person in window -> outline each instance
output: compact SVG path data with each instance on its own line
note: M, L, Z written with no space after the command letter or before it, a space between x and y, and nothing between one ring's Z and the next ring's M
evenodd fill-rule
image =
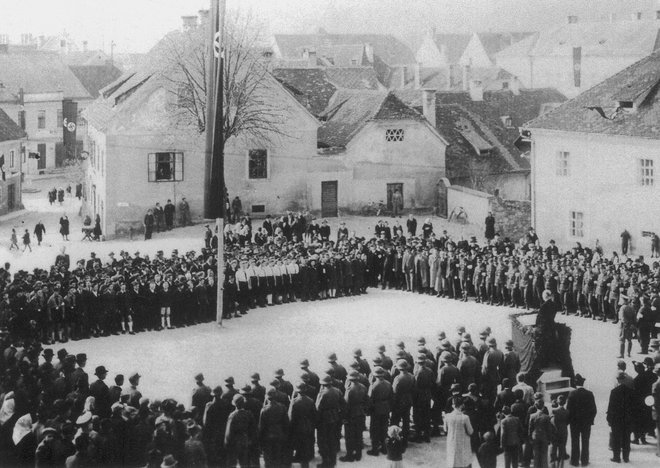
M148 240L152 238L152 234L155 221L152 209L148 209L146 214L144 218L143 224L145 229L144 240Z

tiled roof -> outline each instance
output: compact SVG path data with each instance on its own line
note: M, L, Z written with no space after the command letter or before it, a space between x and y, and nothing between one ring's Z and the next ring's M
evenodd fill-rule
M509 47L534 34L531 32L515 32L493 33L490 32L486 33L477 33L478 36L486 52L490 58L493 58L496 53Z
M440 51L444 48L447 59L449 64L454 64L458 62L466 48L472 36L471 34L436 34L433 38L437 47Z
M302 57L304 50L320 50L325 47L349 45L362 45L369 44L373 47L374 55L379 56L381 60L390 66L415 64L415 57L410 48L394 36L386 34L333 34L321 33L319 34L275 34L274 38L283 57L293 59Z
M63 61L69 66L98 66L105 65L110 61L110 57L106 53L101 50L90 50L84 51L71 52L63 55Z
M93 98L99 97L99 91L122 75L122 73L119 69L112 65L108 64L109 65L102 65L68 66Z
M5 110L0 109L0 142L17 140L26 137L26 133L3 111Z
M361 66L367 64L364 54L364 44L341 44L337 45L323 45L316 51L318 56L330 60L330 65L340 67L350 67Z
M9 90L17 93L21 87L25 93L49 93L62 91L65 99L89 99L91 96L73 73L64 63L58 53L37 51L26 48L16 48L10 47L8 53L0 53L0 81Z
M619 56L643 57L649 54L657 48L659 25L657 21L621 21L617 22L585 22L559 25L529 37L518 43L496 54L496 58L501 57L536 56L540 57L553 56L572 56L574 47L581 47L582 56L614 57Z
M405 104L392 93L375 91L339 90L333 97L322 117L327 119L318 132L318 141L319 147L345 147L367 122L373 120L415 120L420 121L424 119L422 115Z
M525 127L557 130L569 132L578 132L630 136L656 139L660 139L660 97L657 92L660 81L660 51L657 51L602 82L550 112L527 123ZM616 101L633 101L636 107L635 112L621 111L616 113ZM615 117L611 120L600 115L598 111L590 108L601 108L606 117Z
M359 89L378 90L382 89L372 68L343 68L329 67L327 68L303 68L295 69L285 68L272 70L273 76L302 104L314 115L320 115L326 108L331 98L338 89Z
M560 93L551 89L537 89L533 90L522 90L516 95L510 91L484 91L483 101L472 101L468 92L442 91L436 93L436 125L438 132L448 140L450 144L448 151L447 169L463 167L465 163L459 160L463 157L476 157L473 147L460 132L462 122L470 122L470 127L485 140L494 146L492 171L499 172L525 170L529 168L529 162L521 154L514 144L519 135L519 127L529 120L539 115L544 104L562 102L567 99ZM422 106L420 90L395 91L403 102L419 110ZM512 125L508 128L501 119L506 116L510 117Z
M319 115L324 111L337 88L327 79L324 69L312 68L310 69L279 69L273 70L273 76L284 85L287 90L302 104L309 109L313 115Z

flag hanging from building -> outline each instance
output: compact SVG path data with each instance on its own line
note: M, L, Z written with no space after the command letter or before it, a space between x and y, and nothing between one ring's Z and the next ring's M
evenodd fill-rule
M581 58L582 52L581 47L573 47L573 68L574 82L574 86L578 88L581 87Z
M77 119L78 110L77 103L70 100L63 100L62 104L63 126L63 142L65 158L68 159L72 159L76 157L76 141Z

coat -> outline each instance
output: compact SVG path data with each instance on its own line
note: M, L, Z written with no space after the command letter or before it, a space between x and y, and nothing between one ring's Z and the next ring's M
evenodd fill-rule
M523 439L523 429L521 421L516 416L508 415L501 421L500 425L501 435L500 439L502 447L506 447L517 446L521 444Z
M447 433L446 452L447 468L455 468L466 467L472 463L473 458L470 441L473 430L469 417L461 412L454 411L446 415L445 422L445 429Z

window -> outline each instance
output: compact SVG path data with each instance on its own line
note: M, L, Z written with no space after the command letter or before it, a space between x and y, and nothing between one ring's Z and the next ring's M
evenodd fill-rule
M565 177L569 175L569 161L570 153L565 151L559 151L557 154L557 160L556 175L561 177Z
M386 141L389 142L399 142L404 141L404 130L402 129L386 129L385 136Z
M506 115L500 117L503 124L506 128L512 128L513 126L512 119L510 116Z
M584 237L584 219L583 221L584 216L582 212L572 211L570 213L570 235L573 237Z
M654 168L652 159L640 159L640 186L654 186Z
M18 114L19 125L24 131L26 127L26 115L24 110L20 110Z
M58 128L62 128L63 126L63 109L57 109L57 126Z
M154 182L179 181L183 180L183 153L179 152L158 152L148 154L148 182Z
M39 110L38 113L38 129L45 129L46 127L46 111L44 110Z
M502 84L502 89L507 90L505 89L509 89L509 82L507 81L503 81Z
M252 150L249 150L248 159L248 179L265 179L268 177L267 164L267 150L263 149L256 149Z
M12 149L12 151L10 151L9 163L9 167L13 168L15 164L15 153Z

